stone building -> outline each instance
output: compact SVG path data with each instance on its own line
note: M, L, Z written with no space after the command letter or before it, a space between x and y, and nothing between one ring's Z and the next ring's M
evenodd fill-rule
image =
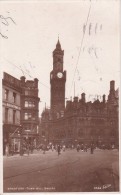
M59 39L56 45L56 48L53 53L53 69L50 74L51 94L51 104L50 109L45 108L42 114L40 126L40 132L41 132L40 136L44 135L44 136L48 142L59 143L71 144L84 143L90 144L92 142L98 145L103 145L101 144L109 145L113 144L118 145L118 141L119 137L118 133L119 131L118 124L119 126L118 99L119 99L118 94L118 90L115 90L115 81L110 82L110 88L108 97L107 102L104 94L102 98L102 101L96 100L93 102L86 102L85 93L82 93L80 98L75 96L72 102L72 100L67 101L65 106L65 93L66 71L63 72L63 58L64 52L61 48L60 41L59 43Z
M3 76L2 85L2 109L3 118L2 116L3 122L3 153L5 153L5 147L7 143L13 144L14 146L14 150L19 151L20 149L20 139L18 133L20 126L20 119L21 107L20 103L21 91L20 81L14 77L4 72Z
M103 95L103 99L101 103L98 99L93 102L86 102L85 99L85 93L81 94L81 98L79 99L78 97L74 97L73 101L71 100L66 102L66 107L64 111L64 116L62 117L57 115L55 119L51 119L51 110L45 108L44 112L43 110L40 126L41 132L48 141L49 144L49 142L56 143L64 143L68 145L69 144L85 143L89 144L92 142L96 144L98 146L104 144L108 146L111 145L118 145L119 139L119 124L118 99L119 99L116 93L117 93L115 89L113 89L113 92L110 90L108 98L107 102L105 99L105 95ZM110 89L113 84L114 86L114 81L110 81Z
M32 80L27 80L23 75L20 80L4 72L3 78L2 81L2 92L3 122L3 153L5 153L5 148L6 144L9 144L10 148L13 147L14 152L20 152L21 147L23 142L22 141L26 142L26 143L34 145L36 148L36 144L38 139L38 134L39 114L39 102L40 98L38 96L38 79L35 78L32 82Z
M25 140L26 141L30 144L34 145L36 147L37 142L38 138L38 134L39 116L39 103L40 99L38 96L38 80L36 77L33 81L31 80L25 80L27 79L23 76L22 76L20 81L21 83L21 91L22 89L21 96L21 124L23 128L23 136Z
M58 39L55 50L53 52L53 69L50 73L50 78L51 92L50 90L51 96L50 102L51 108L51 116L53 120L58 114L58 118L60 114L63 115L65 107L65 89L66 75L66 71L63 70L63 62L64 50L61 49L61 46L59 41Z

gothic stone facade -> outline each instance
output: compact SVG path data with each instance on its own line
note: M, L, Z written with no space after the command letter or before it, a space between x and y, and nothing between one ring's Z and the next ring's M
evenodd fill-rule
M75 96L73 101L67 101L66 106L64 113L64 116L58 118L58 114L56 118L57 119L52 120L51 117L51 110L47 109L44 110L42 114L41 125L40 124L41 130L43 135L47 138L48 142L57 143L73 144L80 143L87 143L93 142L97 145L103 144L110 145L115 144L113 145L118 145L119 134L119 130L118 125L119 124L118 101L117 90L116 92L115 89L111 90L110 90L107 102L105 99L105 95L103 96L103 100L101 103L98 99L92 103L93 102L85 102L85 94L81 94L81 99L77 99L79 98ZM111 81L110 84L111 86L114 85L114 81Z
M66 109L64 105L65 99L65 93L66 71L63 72L63 58L64 52L61 48L60 41L59 43L59 39L56 45L56 48L53 53L53 69L50 74L51 94L51 108L49 109L45 108L42 114L40 125L40 137L46 137L47 142L60 143L70 143L72 144L86 142L88 143L93 142L98 145L104 143L110 144L114 144L118 145L118 137L119 139L118 131L119 133L118 127L119 121L118 114L119 116L118 109L119 105L118 104L118 94L116 89L115 91L115 82L113 81L110 82L110 89L107 101L106 102L105 95L103 95L101 103L98 99L93 102L86 102L84 93L81 94L81 98L76 97L72 100L66 102Z

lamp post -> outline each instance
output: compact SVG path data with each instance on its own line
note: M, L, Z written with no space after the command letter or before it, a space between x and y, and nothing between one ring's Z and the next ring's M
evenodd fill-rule
M23 129L21 125L20 124L21 129L20 134L20 156L23 156Z
M77 140L75 138L75 149L77 146Z
M45 154L46 148L46 140L45 136L42 137L44 138L43 141L44 141L43 148L43 154Z

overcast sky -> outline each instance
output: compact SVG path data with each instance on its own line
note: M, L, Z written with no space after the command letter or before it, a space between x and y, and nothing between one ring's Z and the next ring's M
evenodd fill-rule
M66 98L74 97L74 82L75 84L75 95L80 97L81 93L85 91L87 101L95 99L93 95L101 95L106 94L107 96L109 92L110 80L116 80L116 88L119 87L119 78L120 70L119 66L120 62L119 37L119 31L120 27L119 18L119 0L93 0L91 1L81 0L76 2L71 1L51 2L47 1L43 2L42 1L34 2L36 1L21 2L23 1L15 2L1 2L0 9L0 64L1 70L6 72L19 79L24 74L28 80L35 78L39 78L39 96L41 100L40 105L40 115L45 104L50 108L50 72L53 66L53 61L52 54L58 40L58 33L62 49L64 50L64 68L67 72L66 91Z

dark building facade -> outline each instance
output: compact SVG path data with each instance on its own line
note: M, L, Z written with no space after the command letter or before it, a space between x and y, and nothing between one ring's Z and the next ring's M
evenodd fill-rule
M3 153L5 153L5 148L6 144L14 145L14 150L16 150L18 152L20 149L20 138L18 135L18 133L20 125L21 104L20 100L21 94L21 90L20 81L14 77L4 72L3 76L2 85L2 109L3 118L2 116L3 122Z
M36 145L38 138L38 134L39 114L39 102L40 98L38 96L38 79L35 78L34 81L30 80L25 81L26 79L27 78L23 77L22 76L20 80L12 76L7 73L4 73L2 83L2 92L3 122L3 153L5 153L5 148L7 143L9 146L15 152L20 152L20 151L23 141L36 147Z
M46 109L43 111L40 126L41 138L43 134L48 142L59 143L71 144L84 143L90 144L92 142L99 146L103 144L108 145L118 145L119 133L119 113L118 109L119 105L118 101L119 97L118 94L118 90L115 90L115 81L111 81L109 88L110 88L108 97L107 102L104 94L102 98L102 101L96 100L93 102L86 102L86 97L85 93L82 93L80 98L75 96L72 102L72 100L67 101L63 114L59 113L60 105L63 105L61 108L64 108L64 103L65 99L64 93L65 88L66 74L62 76L61 74L61 78L55 78L55 82L53 82L52 78L50 79L51 87L51 109L44 108ZM53 70L50 75L54 72L58 72L58 70L54 69L55 67L62 68L61 65L64 63L60 63L57 67L58 62L54 59ZM62 55L59 55L62 59L63 55L59 41L58 42L54 51L58 50ZM54 103L58 109L55 110L54 117L52 116ZM53 54L53 59L55 56Z
M55 114L62 115L63 115L65 107L65 89L66 75L66 71L63 71L63 62L64 50L61 49L61 46L59 41L58 39L55 50L53 52L53 69L50 74L50 78L51 92L51 103L50 101L52 117L56 118L55 117Z
M37 142L38 138L38 134L39 116L39 103L40 99L38 96L38 79L36 78L33 80L35 81L29 80L26 81L26 78L23 76L22 76L20 81L21 83L21 87L22 91L21 96L21 124L23 128L23 131L24 139L28 141L28 143L33 145L36 147Z

